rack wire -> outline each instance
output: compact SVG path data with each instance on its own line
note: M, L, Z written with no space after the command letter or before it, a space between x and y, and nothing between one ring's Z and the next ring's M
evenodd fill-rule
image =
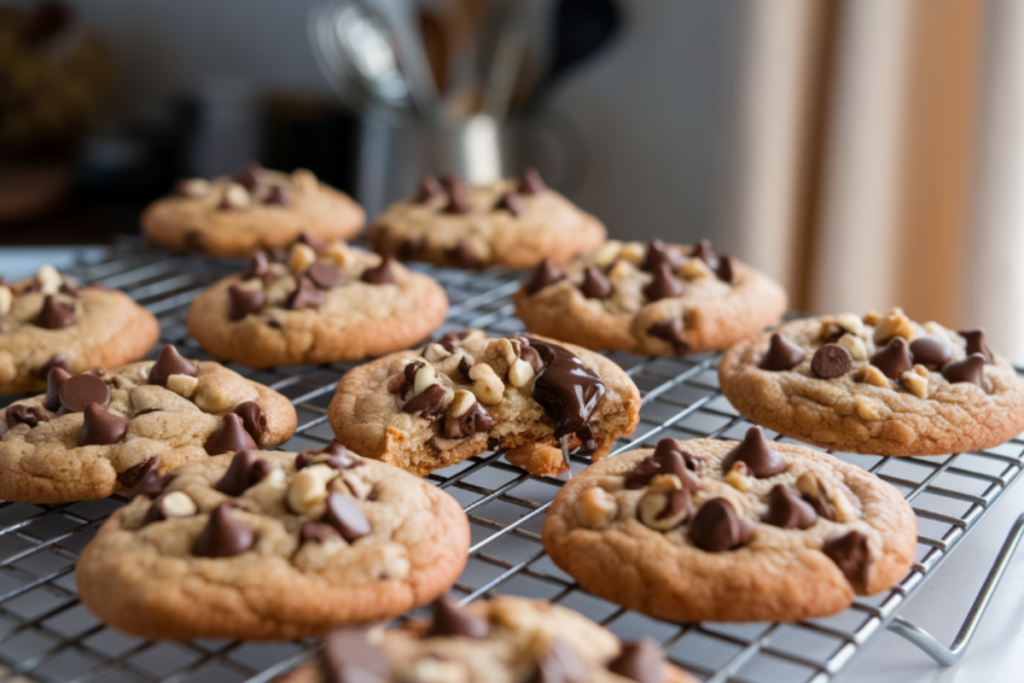
M645 633L663 643L671 659L699 677L717 683L825 682L831 679L888 626L904 635L920 630L898 617L900 609L1024 470L1024 441L1017 438L988 451L912 459L835 453L837 457L867 469L899 489L914 507L919 525L916 561L908 575L893 589L871 598L858 598L852 607L831 617L795 623L706 623L681 625L653 619L592 597L550 561L541 546L540 525L561 480L531 476L490 453L433 473L428 479L457 498L472 521L472 546L467 566L453 590L466 601L501 593L543 598L575 610L628 639ZM269 681L315 654L317 642L256 643L210 640L183 642L147 642L104 627L77 600L74 576L75 559L105 518L127 501L117 498L53 506L0 503L0 676L2 680L88 683ZM737 439L750 426L720 393L717 381L718 353L671 359L615 353L607 354L631 376L644 398L636 433L615 445L613 455L665 437ZM166 253L134 240L118 245L68 271L84 282L97 282L125 291L160 318L163 342L179 345L187 357L208 358L188 337L183 318L191 300L217 278L238 270L239 263ZM522 330L509 299L518 286L516 274L492 270L479 273L415 266L435 277L447 291L452 305L444 330L477 327L498 335ZM339 379L353 364L302 366L256 371L232 364L232 370L277 389L294 403L300 420L297 432L282 448L295 451L327 443L333 437L325 413ZM988 595L964 628L975 626L1002 572L998 565L987 583ZM1020 523L1001 556L1003 570L1024 526ZM589 463L574 456L572 471L579 472ZM934 650L938 645L919 635L917 644Z

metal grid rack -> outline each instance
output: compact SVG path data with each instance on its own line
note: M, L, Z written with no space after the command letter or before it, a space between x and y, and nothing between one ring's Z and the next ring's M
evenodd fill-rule
M562 481L530 476L493 452L433 473L429 479L461 501L473 525L469 563L454 589L468 601L491 593L510 593L547 599L585 614L626 639L649 634L664 644L671 659L703 679L719 682L767 683L801 681L820 683L831 679L875 636L895 621L902 606L1024 469L1024 441L1016 439L989 451L937 457L905 459L837 453L838 457L868 469L898 488L913 505L920 523L916 562L908 576L891 591L860 600L839 615L792 624L675 624L652 619L590 596L549 560L540 542L540 525ZM0 680L128 682L268 681L315 654L315 641L266 644L207 640L149 643L104 627L77 601L74 577L75 558L105 518L126 501L111 499L47 507L0 502ZM670 360L613 353L609 356L628 372L644 396L640 424L631 438L621 440L613 454L665 437L741 438L749 425L717 390L716 353ZM237 269L238 264L191 256L171 255L134 241L109 249L101 258L70 269L83 282L97 282L124 290L161 319L163 341L182 346L187 357L207 357L189 338L182 320L191 300L215 279ZM515 274L491 271L476 273L422 267L445 286L452 304L445 330L478 326L498 335L521 330L508 299L518 286ZM288 396L298 410L299 426L295 436L281 448L294 451L326 443L333 437L325 415L337 382L352 363L255 371L232 364L233 369ZM586 459L573 458L574 473L586 467Z

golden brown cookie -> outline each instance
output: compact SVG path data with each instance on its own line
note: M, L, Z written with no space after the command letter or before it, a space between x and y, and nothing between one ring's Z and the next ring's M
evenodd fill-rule
M255 161L233 176L222 176L209 181L197 178L178 181L173 194L151 204L142 215L141 221L144 233L161 246L180 251L201 251L217 256L246 256L264 247L290 246L303 232L320 241L352 238L362 230L365 220L364 210L345 194L320 182L310 171L299 169L290 174L264 169Z
M554 500L542 527L543 543L552 560L594 595L646 614L671 621L791 621L833 614L850 605L854 595L871 595L892 587L913 564L916 542L916 518L910 506L894 487L857 467L806 447L765 441L759 428L753 427L742 442L710 440L660 440L656 449L639 449L596 463L564 485Z
M303 242L294 244L284 263L276 262L271 254L257 253L245 273L221 280L194 301L187 315L188 330L204 349L216 357L259 368L280 365L358 360L403 349L424 339L443 323L449 306L444 289L428 276L409 270L395 260L350 247L339 241L317 248Z
M420 260L442 265L472 268L500 265L516 269L531 268L546 258L562 264L574 256L597 248L605 238L605 229L598 219L580 210L559 193L545 187L536 171L528 170L521 181L501 180L488 185L470 186L449 176L442 183L430 176L424 179L416 196L393 205L377 218L371 227L368 238L375 251L384 254L393 254L404 260Z
M826 448L872 454L904 456L935 455L995 447L1024 430L1024 385L1006 359L992 354L985 343L983 330L954 332L934 322L914 323L898 307L884 316L844 314L796 321L732 347L719 364L721 390L738 410L753 421L786 435Z
M296 412L287 398L214 362L191 362L181 357L173 346L165 346L157 361L136 362L108 372L92 371L73 376L57 367L49 371L47 394L15 402L0 412L0 499L17 502L54 504L128 494L134 487L190 462L206 460L210 455L279 444L290 438L296 427Z
M786 307L786 294L779 285L766 276L728 256L715 255L706 239L694 248L653 240L644 246L637 242L623 243L611 239L595 252L575 259L563 270L551 262L543 262L515 296L516 314L532 332L597 350L611 349L629 352L670 356L725 348L779 321Z
M444 597L434 603L432 620L407 622L399 630L339 628L325 637L318 664L308 664L279 679L279 683L331 683L337 681L388 683L510 683L586 681L590 683L696 683L696 679L666 661L663 649L650 638L624 644L610 632L570 610L550 603L500 595L488 602L476 602L460 609L452 598Z
M75 573L81 601L107 625L150 639L236 638L255 640L286 640L324 634L331 626L392 618L436 598L454 583L466 563L470 537L468 519L452 496L406 473L359 457L336 444L300 453L248 451L208 458L179 469L167 485L155 487L112 515L82 553Z
M51 266L45 264L34 278L6 285L0 280L0 395L44 390L49 369L56 366L77 374L93 367L114 368L145 356L159 336L159 324L154 316L122 292L94 286L78 286L74 279L59 273Z
M488 450L507 449L507 460L537 475L555 475L564 469L559 439L564 436L570 449L579 449L597 459L604 457L617 439L632 432L639 420L640 396L631 379L612 361L581 348L536 337L488 338L482 330L449 333L423 350L398 352L351 370L342 379L327 413L338 442L369 456L422 476Z

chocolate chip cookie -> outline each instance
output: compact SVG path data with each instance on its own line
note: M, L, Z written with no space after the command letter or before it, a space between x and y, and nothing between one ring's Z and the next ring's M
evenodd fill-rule
M487 185L471 186L455 178L447 177L440 181L431 176L424 178L416 196L392 205L371 226L368 238L374 249L383 254L392 254L403 260L416 260L465 268L480 268L496 264L516 269L533 267L546 258L562 264L575 255L595 249L605 240L605 229L598 219L580 210L560 194L546 187L538 174L532 169L526 171L520 180L506 179Z
M697 683L692 676L666 662L664 650L654 641L646 638L623 644L615 635L568 609L544 602L500 595L487 602L478 602L461 609L447 596L434 603L432 619L410 622L395 630L340 628L325 636L318 664L304 665L284 678L280 683L528 683L569 683L577 681L592 683Z
M365 455L403 468L421 476L489 450L507 449L506 459L536 475L555 475L564 469L560 440L564 438L569 449L591 454L595 460L605 456L617 438L632 433L639 419L640 397L635 385L619 367L604 357L581 348L533 336L488 339L482 330L449 333L419 351L402 351L350 370L341 380L327 414L338 441Z
M171 479L140 491L133 501L110 517L83 552L75 572L81 601L107 625L150 639L235 638L258 640L285 640L323 634L332 626L391 618L434 599L454 583L468 559L469 522L456 500L440 489L389 466L362 458L335 444L299 453L248 451L208 458L177 470Z
M706 239L694 247L669 245L654 239L645 246L637 242L623 243L611 239L595 252L572 261L564 270L551 261L544 261L514 297L516 312L530 331L598 350L613 349L627 352L670 356L725 348L779 321L786 308L786 294L778 284L752 268L728 256L716 255Z
M263 168L255 161L238 173L209 180L195 178L178 181L172 194L151 204L142 215L141 221L144 233L161 246L180 251L200 251L217 256L246 256L263 247L286 246L294 242L303 231L319 240L348 239L362 231L365 220L364 210L345 194L318 181L312 172L300 169L289 174Z
M639 449L596 463L561 488L543 524L543 542L552 560L594 595L656 617L673 621L791 621L833 614L850 605L854 595L871 595L890 588L904 576L915 559L916 519L910 506L895 488L857 467L803 446L766 442L760 428L753 427L742 442L710 440L661 440L655 449Z
M791 437L823 447L870 454L905 456L945 454L994 447L1024 431L1024 385L1008 362L990 351L980 328L955 332L934 322L916 323L897 308L882 316L845 314L798 320L731 348L719 365L720 388L738 410L753 421Z
M385 354L418 343L443 324L449 305L443 288L427 275L413 272L390 257L384 257L337 242L323 245L308 240L295 243L286 253L257 252L245 273L221 280L195 300L188 313L187 325L191 334L212 356L259 368L277 365L347 361Z
M123 293L96 286L79 286L73 278L61 274L51 266L44 265L34 278L5 285L0 277L0 395L43 390L46 386L47 374L52 367L59 367L70 372L82 372L92 367L113 368L145 356L159 336L159 324L155 317Z
M49 370L46 394L15 402L0 412L0 500L50 504L102 498L115 493L122 495L189 462L206 459L211 455L280 444L292 436L296 426L296 411L285 397L214 362L189 362L170 345L164 347L157 360L133 363L109 372L97 370L73 375L58 367Z

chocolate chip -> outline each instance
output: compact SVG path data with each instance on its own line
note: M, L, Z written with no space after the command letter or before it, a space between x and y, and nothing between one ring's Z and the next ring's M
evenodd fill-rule
M47 374L47 387L44 405L50 411L56 411L61 407L60 396L60 390L63 384L71 375L65 369L58 367L52 367Z
M324 463L336 470L350 469L358 466L362 463L357 456L336 441L332 442L323 448L310 448L297 454L295 464L297 471L314 464Z
M402 407L402 412L420 416L426 419L431 419L440 415L445 411L444 400L447 392L441 384L433 384L408 400Z
M148 383L166 387L168 377L173 374L181 374L193 377L198 375L198 366L183 358L173 345L168 344L164 346L159 355L148 376Z
M245 429L240 417L232 413L224 416L224 422L218 430L208 437L204 444L204 448L209 455L216 455L247 450L258 450L258 446Z
M424 637L428 638L437 637L465 637L475 639L484 639L488 637L490 630L488 622L484 619L458 607L457 601L446 594L436 599L431 606L433 619Z
M711 246L710 240L706 239L701 239L694 249L691 255L698 258L702 259L712 270L717 272L719 265L719 258L714 252Z
M308 246L314 250L314 252L319 253L326 245L326 241L307 232L303 231L298 236L297 241Z
M316 521L306 521L300 529L300 543L314 542L321 544L332 541L341 540L341 536L337 530L332 526L324 522Z
M602 300L610 297L612 292L612 286L607 276L596 266L590 265L585 269L584 276L584 280L580 288L585 297L589 298Z
M730 256L724 255L719 258L719 264L715 271L716 274L719 279L727 283L732 284L734 277L733 259Z
M569 645L565 641L556 638L553 642L549 651L544 657L539 660L529 683L585 683L589 678L587 668Z
M648 327L647 333L652 336L668 342L673 347L673 352L677 355L683 355L691 349L685 335L685 323L683 319L679 317L665 319Z
M583 450L592 451L596 444L588 424L591 417L602 401L607 391L605 383L576 356L563 347L530 337L529 346L536 350L544 365L535 378L531 393L532 398L539 403L546 414L555 424L555 439L574 433L584 445Z
M650 272L654 271L663 264L667 264L673 272L683 266L689 259L676 249L668 246L661 240L656 238L647 242L644 261L641 264L641 269Z
M333 263L323 260L319 260L310 266L306 274L318 286L323 289L328 289L338 286L344 282L344 277L341 271Z
M254 401L247 401L238 405L233 412L241 418L244 428L253 438L258 444L268 429L268 419L266 414L260 405Z
M289 253L284 247L277 245L266 247L266 250L271 259L279 263L286 263L289 258Z
M655 640L645 637L631 643L624 644L619 654L607 664L608 670L638 683L661 683L665 682L664 668L665 656L664 651Z
M494 424L494 420L477 401L470 409L460 416L455 417L449 413L445 416L444 429L445 438L452 439L467 438L476 434L488 432Z
M265 182L265 174L262 165L258 162L254 161L250 161L243 170L236 173L231 177L233 181L242 185L251 193L261 187Z
M748 429L744 439L723 458L722 465L722 473L727 473L736 462L742 462L747 465L756 478L766 478L784 472L787 468L785 461L781 455L770 447L760 427L755 426Z
M417 193L414 199L415 203L425 203L440 195L444 191L439 181L433 175L425 175L421 180L419 184Z
M219 492L232 496L239 496L252 486L257 485L273 468L265 458L259 457L255 451L239 451L233 458L226 472L214 487Z
M985 357L980 353L974 353L961 360L949 363L942 369L942 376L951 383L970 382L980 387L987 393L991 393L992 389L991 381L984 374Z
M710 552L718 552L735 548L749 542L754 536L754 525L739 517L733 506L726 498L717 497L709 500L702 505L694 517L690 526L689 537L697 547Z
M414 383L415 375L420 368L424 367L425 362L416 360L408 363L404 367L401 375L396 375L389 383L387 388L390 393L400 396L404 396L413 387ZM441 345L444 346L444 338L442 338Z
M325 292L317 287L309 277L303 275L298 280L297 287L288 300L287 305L289 309L297 310L316 307L324 303L326 296Z
M394 276L392 272L392 266L396 261L391 255L384 256L380 264L363 272L361 277L362 281L372 284L391 284L395 282Z
M404 239L398 249L397 256L402 259L414 259L420 256L424 251L426 244L425 239L420 236L415 236Z
M110 413L94 402L84 407L84 420L78 441L78 446L97 445L107 445L114 444L122 438L127 430L129 420Z
M690 492L695 492L697 487L697 481L689 472L699 472L703 465L703 460L680 448L677 441L670 438L664 438L659 441L652 456L638 463L626 477L626 487L630 489L641 488L648 485L653 477L659 474L675 474Z
M981 328L960 331L959 333L966 341L966 354L980 353L984 358L986 363L990 364L994 362L994 357L985 340L985 330Z
M812 357L811 368L815 375L821 378L828 379L839 377L847 373L852 368L853 358L847 349L837 344L829 343L819 348Z
M231 513L232 503L226 502L220 504L211 512L207 523L193 546L192 551L194 555L204 557L228 557L237 555L249 549L255 544L256 536L255 532L251 527L235 518Z
M90 374L80 374L68 378L62 385L59 391L60 402L68 412L82 412L91 403L95 403L101 407L106 407L110 400L110 389L102 379Z
M524 208L523 204L518 194L514 191L509 191L504 193L494 207L495 210L506 210L514 216L518 217L523 214Z
M437 343L441 345L445 349L450 352L454 352L459 346L461 341L465 339L470 334L470 330L464 330L460 331L452 331L448 332L438 339Z
M546 189L546 185L539 173L534 167L527 167L522 174L518 189L520 193L534 195L539 194Z
M443 209L444 213L457 214L467 214L472 210L466 194L466 186L462 181L450 176L446 176L442 181L449 196L449 201Z
M531 366L535 373L541 371L543 364L537 351L524 343L520 348L520 358L526 362Z
M331 492L327 498L326 504L327 508L321 520L333 526L341 535L344 539L350 543L370 533L371 529L369 522L360 508L342 494L337 492Z
M642 289L644 294L650 301L657 301L666 298L680 296L684 291L684 286L681 280L675 277L670 266L666 263L661 263L655 268L653 280Z
M869 362L876 367L885 375L890 378L896 378L905 371L912 369L913 365L913 360L906 340L901 337L893 337L885 346L870 357Z
M857 591L862 592L869 583L870 570L873 563L873 559L867 537L859 531L851 530L845 534L831 537L824 542L822 552L834 562Z
M805 501L799 496L783 484L777 484L770 491L768 497L768 511L762 521L768 524L783 528L792 528L805 529L815 525L818 516L813 506Z
M802 499L811 506L819 517L832 521L838 521L838 515L832 502L823 495L817 495L803 494Z
M69 362L68 357L64 354L55 354L43 365L36 369L33 373L37 378L48 378L49 372L56 367L66 371L69 370Z
M777 332L772 334L768 350L757 367L770 371L784 371L789 370L802 362L806 358L806 353L802 348L791 342L783 335Z
M268 257L266 251L260 250L255 253L251 256L246 271L240 276L243 281L259 277L262 278L270 271Z
M542 289L562 280L566 277L564 273L550 258L545 258L538 266L529 280L526 284L526 290L528 294L534 294Z
M327 683L386 683L389 679L391 667L388 657L382 649L368 640L365 629L348 627L332 630L324 638L324 643L320 654L322 669Z
M56 297L52 295L46 295L41 311L33 324L46 329L61 329L75 324L77 318L73 309L67 307Z
M162 492L171 479L173 475L161 475L159 471L160 455L155 455L117 474L117 482L130 491L129 497L133 498L140 495L144 495L150 498L154 498Z
M264 307L267 301L266 294L261 290L251 289L239 283L231 284L228 290L229 296L229 318L233 321L241 320L251 313L256 313Z
M463 239L458 242L456 246L445 251L445 255L450 262L458 267L469 268L480 268L485 264L476 254L473 248L471 240Z
M16 403L7 408L5 419L8 428L12 429L19 424L27 424L29 428L33 428L41 422L49 421L49 416L38 406Z
M288 189L282 186L276 185L271 187L269 192L265 200L265 204L287 207L291 205L291 195Z
M953 358L953 346L945 340L932 336L923 336L916 339L910 344L909 349L914 362L923 365L930 370L936 370L947 364Z

